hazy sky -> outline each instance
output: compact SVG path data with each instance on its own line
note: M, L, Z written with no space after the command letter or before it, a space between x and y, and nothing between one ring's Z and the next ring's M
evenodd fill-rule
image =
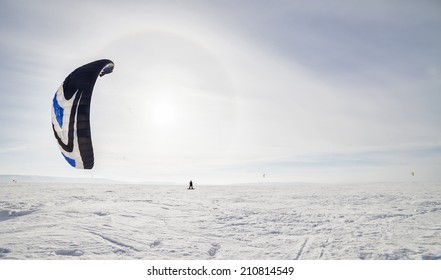
M132 180L215 183L282 181L309 181L316 182L441 180L441 1L371 1L138 1L35 1L1 0L0 5L0 174L22 174L104 178ZM66 76L77 67L103 57L115 62L114 73L98 79L92 99L91 122L96 165L92 171L76 170L66 163L59 151L52 131L50 114L53 95Z

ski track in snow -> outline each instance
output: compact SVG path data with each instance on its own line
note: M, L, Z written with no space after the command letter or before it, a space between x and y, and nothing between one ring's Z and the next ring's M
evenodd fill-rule
M329 185L303 184L256 186L199 186L196 191L187 191L185 186L166 186L116 185L19 183L15 184L2 183L0 190L0 259L313 259L412 259L441 260L441 184L396 183L347 185Z
M135 251L140 251L132 246L126 244L120 241L118 241L112 238L99 234L99 233L92 232L90 233L100 237L106 241L110 242L112 244L117 246L122 247ZM121 251L122 253L122 250Z
M296 257L293 259L298 260L299 260L305 247L308 240L308 238L306 238L304 242L300 248L299 252L298 252Z

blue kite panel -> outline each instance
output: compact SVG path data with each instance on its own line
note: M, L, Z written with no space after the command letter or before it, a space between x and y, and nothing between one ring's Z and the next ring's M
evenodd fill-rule
M77 166L76 165L76 164L75 160L66 156L62 153L62 154L68 163L73 167Z
M59 123L60 127L62 127L63 117L64 113L64 109L61 107L57 101L56 97L57 95L55 94L53 101L53 106L55 115L58 123Z

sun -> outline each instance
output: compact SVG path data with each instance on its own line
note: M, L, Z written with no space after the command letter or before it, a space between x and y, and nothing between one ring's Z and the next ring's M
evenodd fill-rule
M155 125L164 128L173 126L176 122L177 118L177 108L176 104L175 104L169 100L163 99L159 100L156 100L152 105L151 110L152 120Z

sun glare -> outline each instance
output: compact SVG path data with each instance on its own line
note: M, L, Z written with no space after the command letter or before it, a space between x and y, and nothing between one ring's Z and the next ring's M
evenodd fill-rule
M160 127L165 127L172 126L176 121L177 113L176 115L176 111L177 107L170 102L165 100L161 100L156 102L155 102L152 109L152 115L154 123Z

